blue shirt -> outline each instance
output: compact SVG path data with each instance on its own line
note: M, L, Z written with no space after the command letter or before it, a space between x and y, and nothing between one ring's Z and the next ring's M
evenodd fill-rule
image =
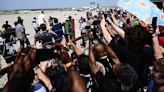
M52 31L56 33L57 35L54 36L55 41L57 41L61 40L63 35L62 24L60 23L58 23L54 25L53 24Z

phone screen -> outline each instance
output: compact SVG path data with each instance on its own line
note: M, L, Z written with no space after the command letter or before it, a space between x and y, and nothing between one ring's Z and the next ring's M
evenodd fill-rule
M157 17L153 17L152 21L152 25L154 32L156 30L157 24Z

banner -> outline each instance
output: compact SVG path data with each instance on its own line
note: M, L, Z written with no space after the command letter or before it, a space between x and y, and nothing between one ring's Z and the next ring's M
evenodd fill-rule
M163 26L164 26L164 13L153 3L149 0L118 0L117 5L117 6L122 8L133 14L135 16L141 20L145 23L147 24L151 24L152 23L152 19L153 17L157 17L157 24Z

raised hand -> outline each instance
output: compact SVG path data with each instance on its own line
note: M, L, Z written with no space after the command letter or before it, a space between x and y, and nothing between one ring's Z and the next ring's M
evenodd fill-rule
M102 19L100 24L101 26L105 26L106 24L105 17L106 16L102 15Z
M36 73L37 75L37 76L39 79L43 81L47 88L48 88L49 92L52 90L52 85L50 80L44 73L41 69L42 68L39 68L38 66L34 68L35 75Z
M15 62L14 67L13 65L13 70L11 74L10 78L6 85L4 86L3 91L4 92L26 92L29 87L30 87L32 80L33 76L32 78L33 75L31 75L31 71L30 71L35 62L36 49L32 48L27 48L29 49L19 49ZM15 82L16 81L18 82Z

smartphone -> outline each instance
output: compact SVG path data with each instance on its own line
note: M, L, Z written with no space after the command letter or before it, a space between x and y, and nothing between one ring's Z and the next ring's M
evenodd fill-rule
M153 31L155 32L157 25L157 17L153 17L152 22Z
M38 62L48 60L53 59L57 57L59 57L59 55L55 53L54 54L54 49L37 49L36 58L37 63Z
M104 13L105 20L107 20L108 15Z

